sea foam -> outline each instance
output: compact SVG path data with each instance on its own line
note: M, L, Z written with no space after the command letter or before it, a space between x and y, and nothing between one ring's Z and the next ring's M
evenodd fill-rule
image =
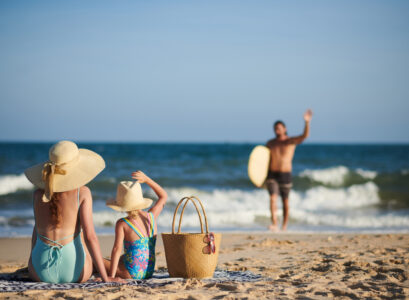
M327 185L336 186L340 186L345 183L346 177L354 173L366 180L372 180L378 175L376 171L366 170L359 168L353 171L344 166L337 166L335 167L328 168L322 169L307 169L299 173L298 176L308 178L313 181L321 183Z
M366 179L374 180L373 179L379 174L375 171L366 170L359 168L355 170L357 174L358 174L362 177Z
M343 188L334 188L322 186L313 187L304 192L294 190L290 191L290 230L292 224L299 226L303 225L335 227L341 228L373 230L379 229L394 230L394 228L409 228L409 212L399 211L382 211L377 207L381 203L378 186L372 182L363 183ZM194 195L201 199L204 206L209 224L209 230L237 230L260 229L266 228L270 221L269 196L266 190L260 189L243 190L239 189L221 189L205 190L187 187L181 188L166 188L169 198L164 210L157 221L160 229L167 231L171 230L174 211L179 200L184 197ZM126 214L114 211L105 206L105 202L96 198L94 202L94 223L97 228L113 233L115 222ZM5 210L0 220L0 226L12 227L19 226L22 222L28 226L33 222L32 209L22 210ZM199 231L200 227L199 217L193 206L189 203L184 213L181 231ZM278 199L278 216L280 221L282 214L282 206L281 199ZM175 230L177 230L180 210L176 219ZM15 216L20 217L16 224ZM154 199L154 195L148 195Z
M305 192L291 191L290 196L290 211L291 223L311 225L318 225L335 226L354 229L365 228L378 228L409 227L409 215L394 213L380 212L376 207L381 201L378 194L379 189L372 181L364 184L354 185L347 188L330 188L321 186L312 188ZM190 188L168 188L169 200L158 221L158 225L163 228L170 229L176 204L182 197L194 195L201 199L205 208L210 230L221 229L235 229L239 230L264 227L270 222L269 197L265 190L245 190L231 189L227 190L219 189L208 191ZM116 212L104 209L103 211L94 211L94 220L97 226L105 226L109 224L114 224L121 215ZM200 228L199 218L193 206L189 203L183 217L182 232L187 228ZM278 214L280 219L282 213L281 200L278 200ZM178 217L175 226L177 231Z
M23 190L32 189L33 185L29 182L24 174L19 174L21 175L6 175L0 176L0 195L3 195L16 192L18 190Z

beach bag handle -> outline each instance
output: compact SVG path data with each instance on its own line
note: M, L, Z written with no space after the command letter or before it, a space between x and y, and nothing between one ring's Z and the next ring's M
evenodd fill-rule
M179 222L178 229L177 233L180 234L181 226L182 221L185 208L188 202L191 201L194 205L196 209L197 215L198 213L201 229L201 233L203 234L204 232L203 227L203 223L202 218L195 200L198 201L201 207L202 211L205 221L206 233L208 233L209 232L208 227L208 223L207 218L202 202L197 197L193 196L189 197L185 197L180 200L175 210L173 218L172 227L172 234L175 234L175 221L177 213L178 210L182 203L186 200L185 204L183 206L180 216Z

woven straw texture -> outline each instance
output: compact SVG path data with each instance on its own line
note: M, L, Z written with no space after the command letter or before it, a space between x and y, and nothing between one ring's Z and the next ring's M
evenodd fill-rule
M172 233L162 233L162 237L164 245L167 265L170 277L195 278L206 278L213 277L214 272L217 265L219 251L221 240L221 233L214 233L216 250L215 253L208 254L205 249L208 245L205 237L209 232L207 219L205 211L201 201L196 197L192 196L183 198L180 200L175 210L172 225ZM201 228L201 233L181 233L180 231L184 210L188 202L192 202L194 205L198 214ZM178 232L175 234L175 221L178 209L184 201L185 202L183 206L179 221ZM196 202L198 202L202 210L205 222L206 232L204 232L202 217Z

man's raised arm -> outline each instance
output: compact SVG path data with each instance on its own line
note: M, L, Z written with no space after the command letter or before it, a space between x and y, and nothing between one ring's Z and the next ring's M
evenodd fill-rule
M304 115L305 125L303 134L299 136L295 137L291 137L288 139L288 143L293 144L300 144L309 136L310 126L310 122L312 118L312 113L311 109L308 109L305 113Z

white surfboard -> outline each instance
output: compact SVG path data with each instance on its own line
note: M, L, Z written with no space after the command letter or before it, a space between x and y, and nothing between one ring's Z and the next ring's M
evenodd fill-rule
M266 147L261 145L257 145L252 151L249 158L248 165L248 175L252 183L257 187L261 188L266 180L268 174L270 159L270 150Z

